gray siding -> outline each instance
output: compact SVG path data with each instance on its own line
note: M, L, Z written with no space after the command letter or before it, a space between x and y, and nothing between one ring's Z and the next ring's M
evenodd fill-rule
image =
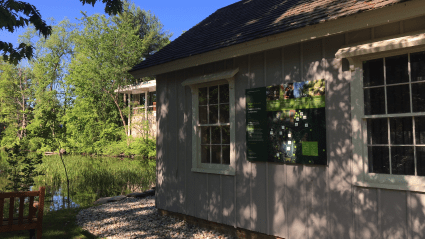
M209 64L158 76L157 83L158 101L157 105L158 135L157 139L158 177L157 206L162 209L181 213L212 221L286 238L413 238L425 238L425 195L421 193L358 187L352 185L352 158L350 100L350 74L344 61L335 59L335 52L344 44L359 42L409 31L425 29L425 24L416 24L412 19L399 23L395 23L301 43ZM326 78L327 97L326 101L328 166L316 166L290 165L271 163L251 163L246 160L245 125L245 89L287 82L312 80ZM231 176L197 173L191 172L192 160L191 89L180 84L187 78L216 72L239 67L235 82L236 120L236 176Z

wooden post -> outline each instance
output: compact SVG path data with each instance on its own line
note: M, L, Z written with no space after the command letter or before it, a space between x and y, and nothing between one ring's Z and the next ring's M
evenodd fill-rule
M128 136L130 136L131 132L130 126L131 120L130 121L131 113L131 106L130 95L129 93L127 98L128 102L129 111L128 120Z
M147 120L147 114L149 105L148 102L148 95L149 91L148 89L145 93L145 120Z

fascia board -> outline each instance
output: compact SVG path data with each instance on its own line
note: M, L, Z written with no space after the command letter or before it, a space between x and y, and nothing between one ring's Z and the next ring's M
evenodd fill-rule
M323 37L344 33L352 31L386 24L391 22L395 22L417 17L424 15L425 9L425 1L421 0L415 0L404 3L401 3L375 10L364 12L350 16L317 24L286 32L258 39L232 46L181 59L147 68L129 72L133 77L138 78L149 76L154 76L190 67L209 63L258 52Z

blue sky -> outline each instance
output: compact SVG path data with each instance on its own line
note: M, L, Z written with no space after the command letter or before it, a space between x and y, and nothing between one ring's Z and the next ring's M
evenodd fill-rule
M164 26L164 30L167 30L173 34L172 40L180 36L182 32L188 30L214 12L218 9L236 2L238 0L222 0L206 1L184 0L180 1L162 0L133 0L134 3L142 9L149 10L156 15ZM53 17L58 22L62 20L66 17L73 22L77 22L74 18L81 18L81 11L86 11L90 15L97 13L104 14L104 4L99 0L94 7L88 4L84 5L78 0L56 1L58 0L21 0L35 6L41 14L43 19L47 21L47 19ZM4 30L0 31L0 40L12 43L16 48L17 44L18 36L24 32L24 28L19 28L14 33L10 33Z

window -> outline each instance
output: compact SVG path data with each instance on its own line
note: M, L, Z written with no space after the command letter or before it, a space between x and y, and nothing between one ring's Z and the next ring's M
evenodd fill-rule
M425 33L411 35L404 35L379 41L373 41L358 45L347 46L339 49L335 55L338 59L345 58L349 61L351 74L350 84L353 162L352 166L353 184L359 186L425 192L425 174L424 170L425 158L425 128Z
M156 91L152 92L149 92L148 94L148 98L149 106L153 106L154 104L155 101L156 103Z
M192 172L209 173L231 175L235 175L235 155L234 151L235 145L235 114L234 91L234 75L239 71L237 69L226 71L194 78L188 79L182 83L183 87L187 85L191 87L192 95Z
M229 111L229 85L225 84L219 85L199 88L198 93L199 115L197 127L201 129L201 163L212 164L221 164L230 165L230 134Z
M363 62L364 117L367 125L367 152L369 173L375 173L395 175L408 175L425 176L425 52L417 52L371 60Z

